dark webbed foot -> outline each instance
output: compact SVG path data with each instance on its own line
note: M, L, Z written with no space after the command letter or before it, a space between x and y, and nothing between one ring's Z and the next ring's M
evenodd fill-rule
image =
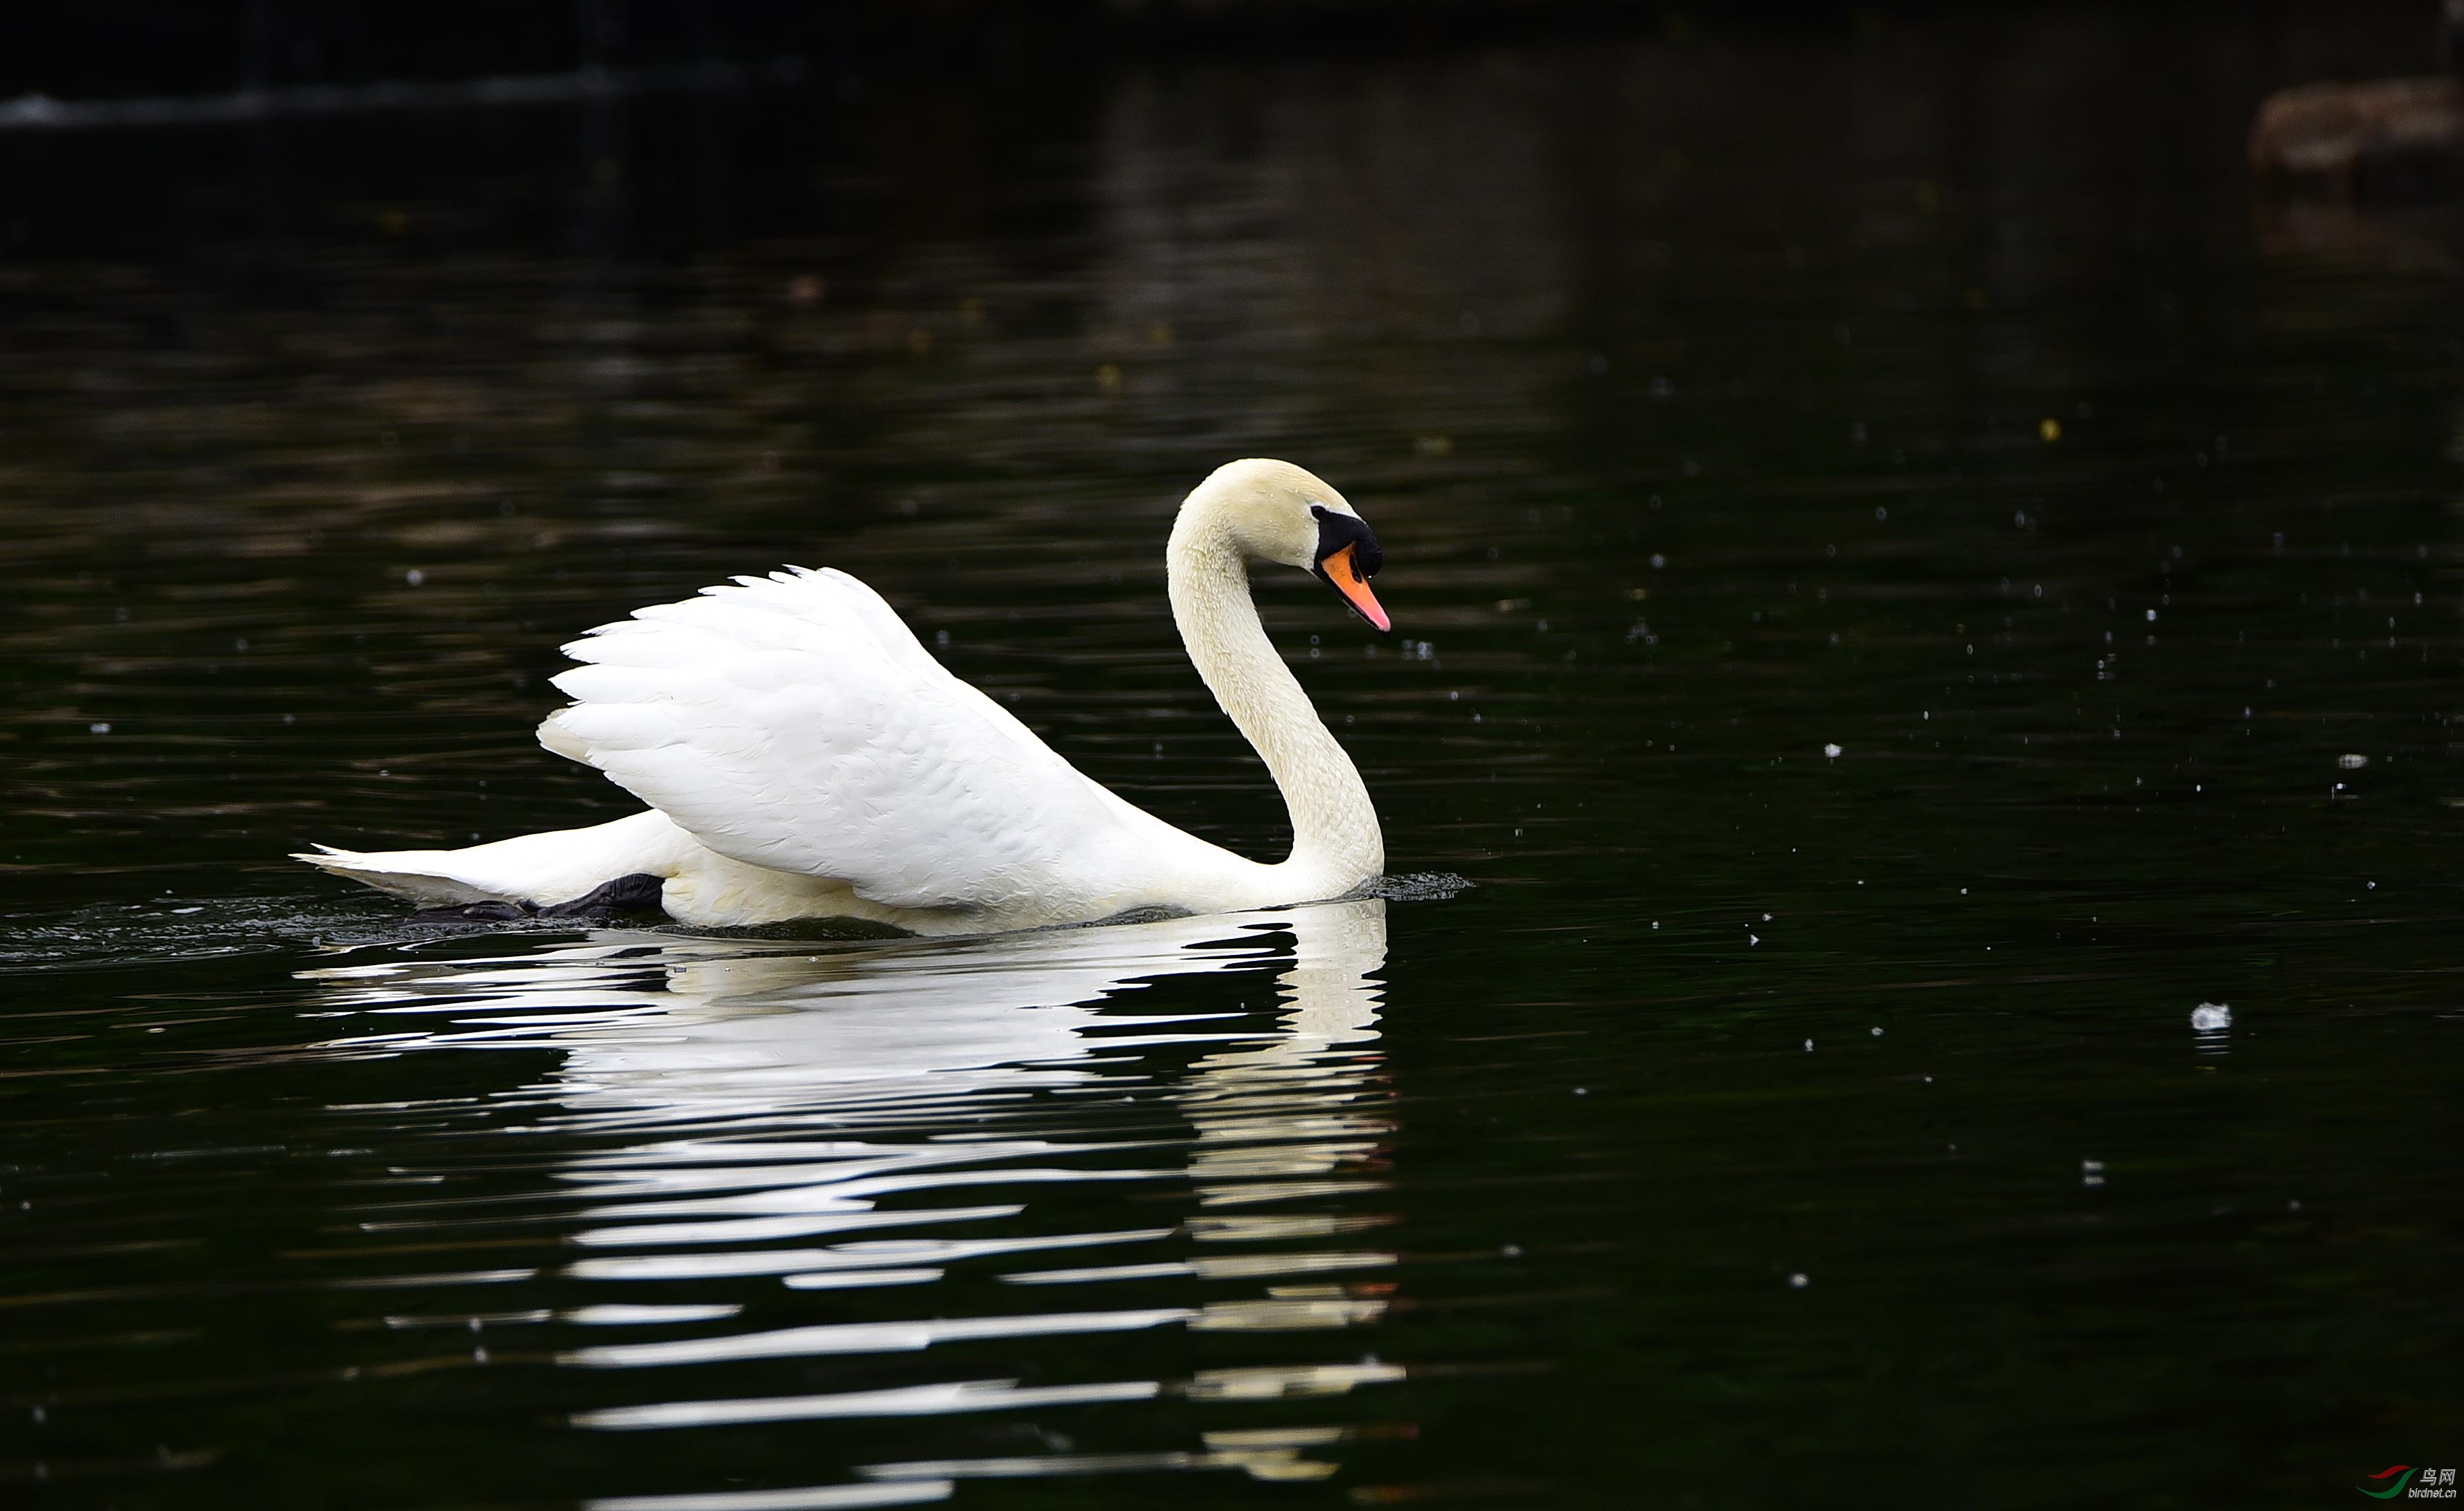
M663 914L663 878L648 873L635 873L608 882L583 896L537 910L537 916L548 918L611 917L648 912Z
M534 919L596 919L652 913L664 915L662 897L663 879L648 873L637 873L613 880L582 896L544 908L518 900L497 900L421 909L410 916L413 923L444 924L524 921Z

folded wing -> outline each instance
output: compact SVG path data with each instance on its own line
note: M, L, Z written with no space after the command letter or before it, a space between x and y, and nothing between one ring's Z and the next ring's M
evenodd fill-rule
M1071 895L1134 845L1140 823L1162 827L1078 773L1005 710L942 668L877 593L837 570L790 569L709 589L688 601L644 608L562 648L582 665L553 679L575 701L539 727L546 748L590 765L670 817L711 849L752 865L848 881L863 897L900 908L999 908Z

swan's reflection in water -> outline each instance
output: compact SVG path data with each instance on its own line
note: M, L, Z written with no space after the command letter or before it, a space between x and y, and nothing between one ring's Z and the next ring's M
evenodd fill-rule
M560 1366L631 1389L590 1390L573 1423L599 1432L922 1418L1160 1399L1256 1403L1341 1394L1403 1373L1321 1335L1374 1324L1388 1306L1395 1255L1375 1245L1391 1106L1376 1044L1387 905L1367 900L1258 913L1071 930L973 941L827 947L619 932L479 960L390 959L317 971L329 1006L376 1023L323 1049L356 1055L517 1048L560 1053L544 1078L488 1101L554 1149L548 1193L513 1198L445 1195L390 1204L364 1226L452 1234L502 1222L555 1222L576 1254L543 1287L596 1281L608 1300L473 1315L391 1317L393 1326L541 1325ZM948 1453L957 1435L897 1434L923 1455L872 1461L844 1447L793 1504L875 1504L936 1497L958 1478L1221 1468L1270 1478L1323 1478L1353 1426L1319 1413L1287 1427L1241 1425L1188 1442L1125 1442L1117 1452ZM1202 1344L1092 1351L1090 1340L1167 1331L1300 1334L1275 1363L1166 1371L1152 1361L1205 1356ZM610 1506L728 1506L731 1491L611 1500Z

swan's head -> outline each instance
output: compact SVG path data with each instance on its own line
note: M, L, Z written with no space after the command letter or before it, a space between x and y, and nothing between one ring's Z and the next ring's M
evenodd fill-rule
M1390 632L1393 624L1371 590L1370 580L1382 566L1382 552L1373 532L1336 490L1305 470L1282 461L1248 459L1223 465L1189 496L1175 534L1197 527L1221 532L1246 557L1302 568L1331 586L1346 604L1379 632Z

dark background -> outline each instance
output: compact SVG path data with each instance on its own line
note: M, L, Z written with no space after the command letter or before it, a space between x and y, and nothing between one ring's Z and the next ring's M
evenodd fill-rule
M960 1508L1067 1505L2349 1505L2367 1473L2457 1460L2458 1102L2464 646L2464 313L2452 209L2268 197L2244 166L2252 112L2284 85L2426 69L2430 7L2426 6L720 8L260 10L160 7L16 7L0 98L171 101L169 124L0 130L0 1502L165 1507L566 1505L582 1496L838 1485L879 1458L1193 1452L1221 1428L1342 1430L1329 1482L1066 1475L968 1482ZM898 1156L973 1135L979 1114L923 1057L906 1114L852 1132L832 1106L595 1118L575 1037L663 1034L658 968L611 983L562 960L573 935L416 930L399 904L289 862L300 845L450 844L616 818L627 799L533 742L563 641L588 625L781 560L846 566L1089 775L1197 833L1271 856L1284 815L1173 643L1157 556L1175 501L1212 464L1289 455L1335 481L1379 529L1397 640L1373 641L1305 580L1259 580L1266 621L1372 784L1397 870L1458 877L1389 904L1379 1021L1296 1102L1240 1110L1353 1184L1253 1210L1371 1224L1392 1309L1353 1328L982 1340L896 1355L633 1372L566 1368L556 1349L819 1324L1261 1300L1264 1279L1161 1278L1037 1293L975 1263L926 1288L792 1291L771 1275L587 1282L559 1268L598 1216L561 1170L631 1166L674 1138L865 1139ZM901 1211L1001 1199L1005 1237L1171 1226L1139 1259L1198 1255L1199 1176L1125 1192L1111 1167L1217 1154L1200 1044L1114 1062L1103 1102L1030 1097L1006 1111L1067 1179L904 1193ZM1352 1392L622 1435L575 1431L563 1410L980 1377L1083 1383L1375 1356L1410 1378ZM564 94L508 109L279 95L264 118L201 121L231 91L546 75ZM822 939L813 973L967 990L1002 952ZM1105 1010L1199 1012L1274 1041L1261 971L1174 979ZM610 1328L520 1315L596 1301L740 1303L741 1317ZM809 952L667 931L633 957ZM846 1027L799 1017L823 1061Z
M1653 0L573 0L566 5L479 0L377 0L342 8L269 0L97 0L97 4L17 6L0 23L0 98L35 93L65 100L556 73L582 68L633 69L791 61L849 89L917 75L1007 77L1048 97L1066 91L1078 69L1113 59L1202 55L1403 55L1515 41L1685 34L1706 27L1837 38L1891 19L1937 31L2035 15L2162 17L2167 25L2211 26L2220 42L2296 25L2312 8L2291 5L2067 3L1987 6L1950 3L1859 5L1840 0L1744 0L1683 7ZM2395 72L2431 67L2437 8L2430 3L2368 5L2417 54Z
M1 25L0 95L39 92L62 99L545 73L594 65L616 69L798 58L827 76L877 77L913 69L1020 70L1109 55L1152 55L1191 49L1270 52L1373 51L1458 46L1497 39L1621 32L1688 24L1686 11L1647 0L864 0L798 4L763 0L575 0L570 4L486 4L484 0L386 1L341 8L250 0L191 4L113 0L98 5L28 7ZM1727 19L1851 18L1848 5L1773 3L1708 8Z

